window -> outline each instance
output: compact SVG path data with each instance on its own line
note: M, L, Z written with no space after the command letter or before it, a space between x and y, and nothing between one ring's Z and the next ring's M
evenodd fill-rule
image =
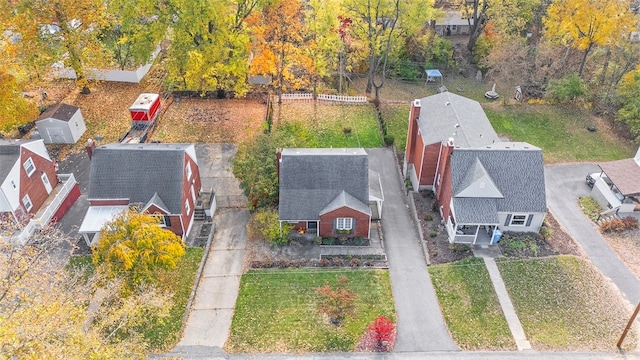
M23 164L23 166L28 176L31 176L35 171L36 170L35 165L31 157L29 157Z
M29 211L31 210L33 206L30 199L29 195L27 193L22 199L22 201L27 211Z
M185 201L185 208L187 216L191 215L190 214L190 209L191 211L190 206L188 201L189 200Z
M512 226L523 226L525 225L526 217L528 216L524 215L513 215L512 217L509 225Z
M157 220L158 218L158 224L162 227L166 227L167 225L165 220L165 216L161 214L157 213L153 215Z
M187 163L186 169L185 169L187 177L187 180L190 180L192 175L192 170L190 164L191 163Z
M353 219L351 218L337 218L336 221L336 229L339 230L352 230L353 226Z
M451 28L452 31L456 31L457 29L457 25L452 25Z
M11 180L10 182L13 189L17 189L17 186L14 180Z

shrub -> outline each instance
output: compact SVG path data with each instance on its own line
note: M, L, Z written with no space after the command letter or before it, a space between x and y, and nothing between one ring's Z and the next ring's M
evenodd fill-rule
M288 233L293 229L293 225L286 223L279 224L278 215L275 210L266 210L262 209L252 214L252 215L247 225L247 234L250 239L261 239L269 241L276 245L281 245L285 244L289 241L288 237Z
M637 229L638 227L638 219L634 217L629 216L622 219L624 226L626 230Z
M620 219L614 218L612 219L606 220L601 222L600 225L600 229L601 231L606 233L613 232L621 232L625 230L625 226L623 221Z
M384 135L384 138L383 138L385 145L390 146L394 144L394 141L395 139L393 135L386 134L388 135Z
M553 234L553 230L547 226L545 225L543 225L540 229L539 234L540 232L540 234L544 240L547 240L551 238Z
M560 79L550 81L547 92L546 97L564 103L575 100L576 98L583 97L588 93L584 83L577 73L572 73Z
M332 323L337 326L340 326L346 317L355 315L355 306L356 294L346 288L349 284L349 280L346 276L342 276L337 279L335 288L331 287L327 281L325 281L324 285L316 290L316 293L319 298L318 307L318 311L327 315Z
M360 342L357 347L357 351L376 352L388 352L392 350L396 339L396 331L395 324L387 318L383 316L380 316L375 319L373 323L368 326L368 331L361 337Z
M433 216L430 214L425 214L423 217L424 220L427 221L431 221L433 220Z
M351 267L359 267L361 262L362 261L358 258L352 258L351 260L350 258L349 265Z
M432 239L433 238L437 237L438 233L437 231L431 231L429 235Z

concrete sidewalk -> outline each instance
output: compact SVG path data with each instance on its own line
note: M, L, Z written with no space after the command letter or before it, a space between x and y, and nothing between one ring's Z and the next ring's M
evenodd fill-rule
M248 209L222 209L215 217L216 231L208 257L184 331L183 336L175 351L185 346L201 346L222 348L227 339L230 329L241 278L247 237L246 232L246 225L249 218Z

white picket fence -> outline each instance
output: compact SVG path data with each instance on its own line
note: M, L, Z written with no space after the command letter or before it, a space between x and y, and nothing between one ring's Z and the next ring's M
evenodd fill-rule
M366 104L367 100L366 96L353 96L339 95L321 94L317 94L317 100L324 101L336 102L358 104ZM289 101L298 100L309 101L313 100L313 93L286 93L281 95L282 101Z

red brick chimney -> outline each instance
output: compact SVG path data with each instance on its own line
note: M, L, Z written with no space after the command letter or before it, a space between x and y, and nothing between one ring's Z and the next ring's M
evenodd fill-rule
M277 165L276 163L277 171L277 178L279 182L280 166L282 154L282 148L278 148L276 149L276 153Z
M88 139L87 142L87 144L85 148L89 159L90 160L92 159L92 155L96 145L95 141L92 139Z

